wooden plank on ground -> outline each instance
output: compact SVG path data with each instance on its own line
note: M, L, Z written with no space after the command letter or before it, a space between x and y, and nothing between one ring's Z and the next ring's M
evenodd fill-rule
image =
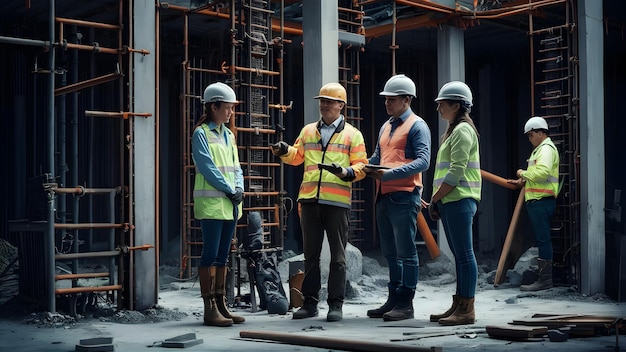
M525 338L541 336L546 335L548 331L548 326L521 326L509 325L501 326L491 325L487 325L486 330L489 336L494 337L498 337L505 338L509 337L520 338Z

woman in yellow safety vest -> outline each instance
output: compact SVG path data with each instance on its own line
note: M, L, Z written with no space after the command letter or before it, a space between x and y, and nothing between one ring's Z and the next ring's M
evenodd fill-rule
M474 300L478 270L472 242L472 224L481 196L481 182L478 132L469 114L473 100L471 90L464 82L452 81L442 86L436 99L438 112L443 120L448 120L448 128L442 137L442 141L437 154L433 185L433 194L429 210L432 220L441 219L447 240L455 258L456 274L456 291L451 308L443 314L434 314L430 316L430 321L437 321L443 325L458 325L475 323Z
M235 93L231 87L218 81L206 87L203 97L204 113L196 125L192 138L192 155L196 168L194 188L194 215L201 225L203 244L198 272L202 297L204 301L204 324L211 326L230 326L234 323L241 323L246 320L242 317L234 315L228 310L225 299L225 283L227 271L226 265L237 221L242 215L243 183L243 174L239 163L237 147L234 134L226 125L230 118L234 118L235 107L238 103Z

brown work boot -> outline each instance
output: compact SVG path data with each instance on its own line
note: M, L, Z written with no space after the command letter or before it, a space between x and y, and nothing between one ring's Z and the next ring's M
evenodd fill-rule
M215 300L218 309L221 315L237 324L245 322L245 318L241 316L233 315L229 310L226 301L225 281L226 281L227 270L226 266L221 266L216 268L216 291Z
M457 295L453 295L452 297L453 299L452 306L445 312L441 314L431 314L430 317L430 321L433 322L437 322L442 318L446 318L453 314L456 309L457 309L459 301Z
M444 318L438 320L439 324L449 326L456 325L460 325L473 324L475 321L474 298L466 298L457 296L458 301L458 305L456 310L448 317Z
M204 303L204 325L211 326L227 327L233 325L233 320L226 318L220 313L215 300L215 289L216 267L212 266L212 267L198 267L198 273L200 284L201 293Z
M553 287L552 274L552 261L538 258L538 265L539 275L538 279L534 283L527 285L520 285L520 291L537 291L551 288Z

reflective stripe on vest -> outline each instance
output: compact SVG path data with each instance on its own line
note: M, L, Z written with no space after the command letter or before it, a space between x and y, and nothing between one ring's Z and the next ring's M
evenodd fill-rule
M233 205L224 192L218 190L206 181L204 177L196 168L193 197L194 195L194 215L196 219L233 220ZM236 167L235 163L238 163L237 149L232 132L223 125L219 135L209 129L207 123L198 128L203 129L208 142L209 149L209 153L215 165L221 172L228 183L234 188L235 186L235 173ZM240 203L238 211L238 217L242 216L242 207ZM224 140L223 135L228 139L229 143Z
M349 208L351 204L351 182L343 181L335 175L327 171L318 169L317 163L330 163L335 162L346 167L350 165L350 152L355 153L355 150L363 154L362 159L366 159L366 154L363 137L353 126L348 123L338 132L334 133L324 151L321 141L321 135L317 128L318 123L311 123L304 127L299 138L306 154L304 158L304 171L302 183L300 187L298 201L315 200L322 204L326 204Z
M532 181L530 180L526 180L524 191L525 191L525 200L535 200L547 197L557 197L559 186L559 164L558 151L550 138L546 138L539 146L534 149L528 161L528 165L527 170L532 169L541 153L541 148L551 148L554 150L553 159L550 166L550 174L545 179Z
M421 118L412 113L406 120L398 125L393 132L393 136L391 133L392 124L388 121L379 139L380 155L380 165L388 166L392 168L407 164L414 160L406 157L406 148L409 132L417 120ZM381 181L377 180L377 189L380 189L380 193L383 194L400 191L412 192L417 187L422 188L422 172L400 179L385 181Z
M478 138L472 126L462 121L460 124L456 126L451 134L441 145L437 154L437 160L434 173L433 188L433 194L435 194L442 184L450 169L451 163L451 148L450 141L458 135L455 134L461 133L460 129L469 129L468 131L472 137L469 145L457 146L459 148L465 148L469 153L469 159L461 177L455 188L442 198L442 202L446 203L466 198L473 198L480 202L481 194L482 179L480 173L480 160Z

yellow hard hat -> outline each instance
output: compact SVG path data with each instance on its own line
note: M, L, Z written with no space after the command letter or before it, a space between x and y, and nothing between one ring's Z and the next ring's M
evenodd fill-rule
M321 98L333 100L342 102L347 103L347 96L345 88L341 84L337 83L328 83L320 88L319 95L314 97L316 100Z

